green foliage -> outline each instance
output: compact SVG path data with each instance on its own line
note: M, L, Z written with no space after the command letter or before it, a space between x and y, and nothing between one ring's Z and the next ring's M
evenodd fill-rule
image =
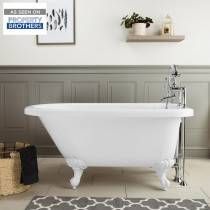
M137 13L134 12L130 17L127 15L124 17L122 19L121 25L124 25L126 29L127 28L131 28L133 24L138 23L145 23L147 28L151 26L149 25L153 23L153 20L150 18L149 17L145 17L145 18L141 16Z

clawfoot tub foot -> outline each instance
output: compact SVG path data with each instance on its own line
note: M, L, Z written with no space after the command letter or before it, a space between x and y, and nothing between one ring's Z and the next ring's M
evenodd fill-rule
M84 162L84 161L74 158L70 159L67 159L66 161L68 165L72 168L74 175L70 180L70 183L73 189L76 189L80 183L80 182L83 172L87 167L85 163Z
M167 177L167 173L168 169L169 169L174 165L175 161L173 159L171 160L166 160L162 161L154 166L154 170L155 169L157 174L160 179L161 188L164 190L168 190L166 189L170 186L170 182Z
M77 168L72 168L74 173L74 176L70 179L70 183L73 189L76 189L80 182L81 177L83 173L83 169Z

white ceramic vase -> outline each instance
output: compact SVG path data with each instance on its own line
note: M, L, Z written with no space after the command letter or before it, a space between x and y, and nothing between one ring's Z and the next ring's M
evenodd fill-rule
M135 35L146 35L146 24L144 23L136 23L132 25L133 33Z

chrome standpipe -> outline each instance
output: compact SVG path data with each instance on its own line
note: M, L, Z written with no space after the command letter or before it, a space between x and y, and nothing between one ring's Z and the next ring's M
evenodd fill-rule
M185 157L186 159L185 152L185 148L186 144L185 137L186 133L185 135L186 131L185 133L185 117L184 119L183 117L181 126L182 128L182 135L181 140L180 140L182 145L181 148L181 162L182 160L181 166L178 167L182 167L181 170L182 171L180 179L180 184L181 186L185 186L187 185L185 181Z
M175 170L176 174L175 175L174 181L179 183L181 186L185 186L187 185L185 181L185 168L186 150L185 152L186 144L186 127L185 118L182 118L182 123L181 121L180 128L179 139L176 152L176 157ZM187 88L183 87L178 88L181 90L181 99L179 105L181 108L185 108L186 106L186 89Z

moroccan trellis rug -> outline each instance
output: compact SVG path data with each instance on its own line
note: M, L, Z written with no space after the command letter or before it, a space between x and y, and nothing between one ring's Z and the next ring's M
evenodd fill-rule
M49 196L35 196L26 208L26 210L210 210L205 201L201 199L195 199L191 200L187 199L181 200L183 199L155 199L133 198L111 198L79 197L71 197Z

